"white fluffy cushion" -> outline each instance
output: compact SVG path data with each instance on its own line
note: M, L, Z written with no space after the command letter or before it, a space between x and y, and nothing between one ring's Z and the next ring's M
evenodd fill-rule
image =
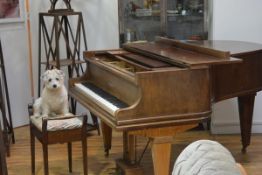
M234 159L231 154L227 149L217 142L208 140L200 140L192 143L184 149L177 159L174 166L173 170L172 175L239 175L241 174L238 168Z
M73 117L72 119L73 113L72 116L65 116L69 118L64 119L52 120L48 120L47 123L47 131L56 131L60 130L73 129L82 127L82 117ZM43 117L41 116L31 116L30 119L33 124L40 130L42 131L42 125ZM54 119L55 118L59 118L59 116L53 116L49 116L49 117ZM64 116L60 116L61 117L66 117Z

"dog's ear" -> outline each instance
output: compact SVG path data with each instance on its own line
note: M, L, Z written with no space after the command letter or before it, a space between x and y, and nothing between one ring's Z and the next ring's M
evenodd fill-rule
M62 78L66 77L65 76L65 74L62 70L54 69L57 74Z
M44 81L46 81L47 77L50 72L50 70L45 71L41 76L41 79Z

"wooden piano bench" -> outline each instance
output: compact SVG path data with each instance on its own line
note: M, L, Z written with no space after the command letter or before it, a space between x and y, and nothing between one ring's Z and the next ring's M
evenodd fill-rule
M44 169L44 175L49 175L48 164L48 144L64 143L68 143L68 151L69 171L71 174L72 170L72 141L81 141L82 143L83 168L84 175L88 175L87 162L87 143L86 138L87 116L85 115L78 116L74 115L70 116L64 116L50 117L44 118L40 116L33 116L33 107L30 103L28 106L28 110L30 118L30 133L31 155L31 168L32 175L35 175L35 137L41 142L43 151Z

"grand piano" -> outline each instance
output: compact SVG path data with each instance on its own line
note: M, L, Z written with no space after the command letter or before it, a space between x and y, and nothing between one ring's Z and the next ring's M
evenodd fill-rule
M250 138L254 101L257 92L262 89L262 45L252 43L233 41L179 41L158 36L154 42L125 44L122 49L111 50L89 51L84 52L86 63L86 70L83 76L69 80L69 95L89 110L94 115L100 118L105 150L107 155L111 147L112 129L123 132L123 159L117 161L117 166L125 175L144 174L142 169L138 164L135 152L136 136L148 137L151 143L151 150L155 175L167 175L171 171L169 166L172 139L175 134L191 129L199 123L210 119L211 107L216 102L238 96L242 144L242 152L246 152L246 148L250 143Z

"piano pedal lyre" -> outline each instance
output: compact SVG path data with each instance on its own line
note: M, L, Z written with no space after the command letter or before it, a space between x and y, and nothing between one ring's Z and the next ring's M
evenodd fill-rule
M144 175L143 169L141 165L135 164L130 164L130 165L125 162L125 161L121 159L117 159L119 160L116 160L116 174L119 175Z

